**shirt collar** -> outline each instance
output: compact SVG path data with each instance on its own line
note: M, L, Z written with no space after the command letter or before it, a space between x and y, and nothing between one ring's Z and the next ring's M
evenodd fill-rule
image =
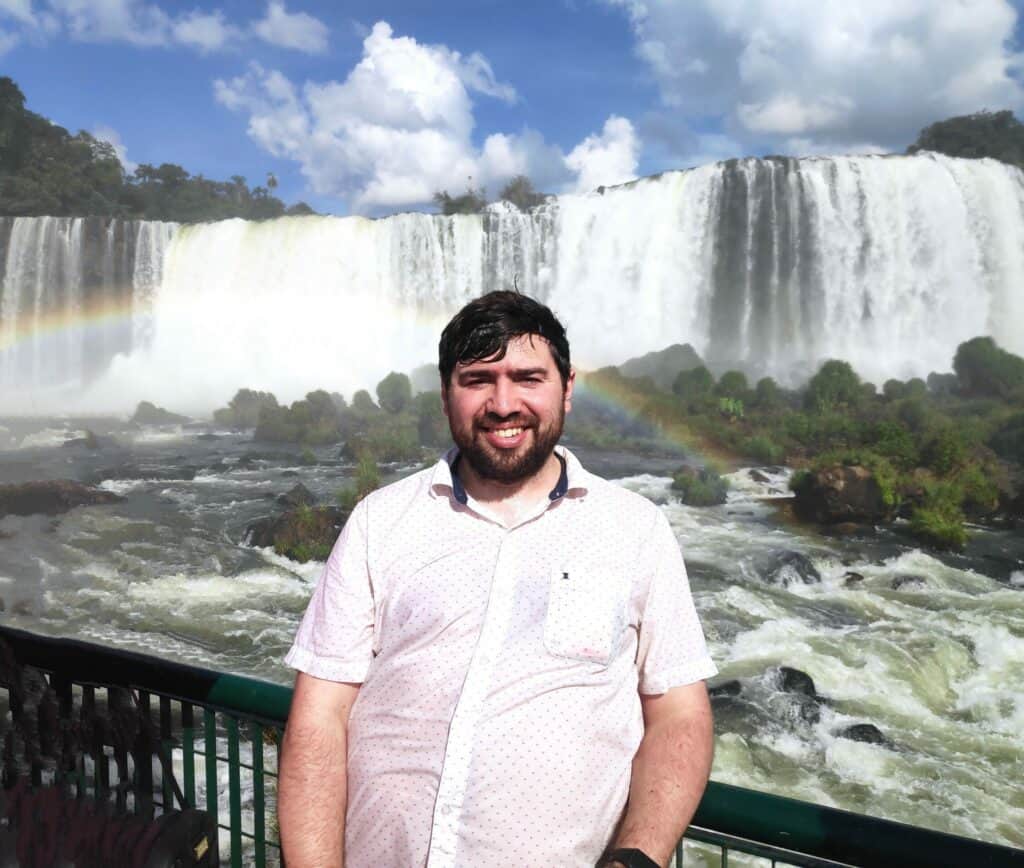
M459 503L465 505L467 501L467 494L457 471L459 452L457 447L452 447L437 463L432 476L430 490L436 497L440 490L454 498ZM561 465L560 477L547 497L554 503L572 491L582 492L587 490L586 473L579 461L569 450L562 446L556 446L554 452Z

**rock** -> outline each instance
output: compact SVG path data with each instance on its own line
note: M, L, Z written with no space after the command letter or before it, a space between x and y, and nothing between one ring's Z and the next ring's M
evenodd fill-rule
M734 679L715 685L708 687L708 693L711 698L740 695L741 689L741 683Z
M142 401L138 405L130 421L140 425L178 425L190 421L188 417L172 413L147 401Z
M876 533L874 526L853 522L840 522L840 523L829 525L827 529L831 535L844 537L855 536L874 536Z
M821 576L811 560L804 554L792 551L784 551L775 554L765 566L761 573L764 581L770 584L786 587L795 582L801 582L805 584L813 584L821 581Z
M894 578L891 585L893 590L899 590L904 588L913 589L919 589L924 587L927 583L926 578L918 575L899 575Z
M190 481L194 479L199 468L192 466L169 467L165 466L152 466L122 465L114 467L103 468L90 475L91 479L98 482L108 479L133 480L181 480Z
M301 474L297 471L289 469L290 470L284 470L279 474L283 477L297 477Z
M67 440L61 446L65 448L75 448L79 447L91 450L99 450L103 444L102 440L93 431L86 429L84 436Z
M348 516L348 512L337 507L321 506L317 507L301 506L277 516L261 519L248 526L242 542L257 547L272 547L279 554L300 562L312 560L326 560Z
M813 698L818 697L813 680L810 676L800 670L780 665L778 672L779 689L784 692L804 695Z
M6 485L0 485L0 517L10 514L25 516L35 514L57 515L68 511L78 506L114 503L123 500L121 496L70 480L55 480Z
M851 587L861 583L864 581L864 576L858 572L849 571L843 575L844 587Z
M875 725L868 723L862 723L849 726L835 733L836 737L845 738L860 742L872 744L876 744L888 747L892 747L892 743Z
M834 524L842 522L877 523L890 520L895 514L895 505L886 503L881 486L868 468L861 466L835 465L803 476L795 487L794 510L802 519L824 524Z
M197 434L195 439L201 441L214 441L220 439L220 435L208 432Z
M751 480L757 482L764 484L768 484L772 482L771 478L759 470L756 469L750 470L748 475Z
M292 509L302 506L311 506L316 502L316 498L308 488L301 483L298 483L287 492L277 497L276 502L287 508Z

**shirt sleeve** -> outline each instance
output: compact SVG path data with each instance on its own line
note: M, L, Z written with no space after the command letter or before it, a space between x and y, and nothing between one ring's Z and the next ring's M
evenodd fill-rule
M374 601L367 556L366 509L364 500L353 511L333 548L299 627L293 644L285 659L285 663L295 669L325 680L362 683L373 658L374 624Z
M637 657L640 678L638 691L644 695L665 693L671 688L706 679L716 674L717 670L708 652L704 635L692 598L685 566L678 542L664 514L659 510L645 552L650 578L649 588L641 616Z

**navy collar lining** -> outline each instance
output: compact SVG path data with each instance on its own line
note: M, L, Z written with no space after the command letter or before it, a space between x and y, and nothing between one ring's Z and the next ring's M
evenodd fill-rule
M565 496L569 488L566 459L560 454L555 452L561 467L559 478L555 486L548 494L549 499L553 502ZM460 456L456 455L450 466L451 472L453 495L456 501L463 505L468 503L468 495L458 474L457 469Z

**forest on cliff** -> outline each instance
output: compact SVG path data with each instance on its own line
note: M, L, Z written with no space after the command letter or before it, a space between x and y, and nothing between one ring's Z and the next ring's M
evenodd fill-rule
M234 176L227 181L216 181L192 174L177 164L140 165L130 174L126 173L112 146L83 130L74 134L27 108L24 95L12 78L0 76L0 216L93 216L185 222L199 222L237 217L256 220L291 214L311 214L313 209L301 202L289 207L271 193L274 177L269 177L267 186L249 187L244 177Z

